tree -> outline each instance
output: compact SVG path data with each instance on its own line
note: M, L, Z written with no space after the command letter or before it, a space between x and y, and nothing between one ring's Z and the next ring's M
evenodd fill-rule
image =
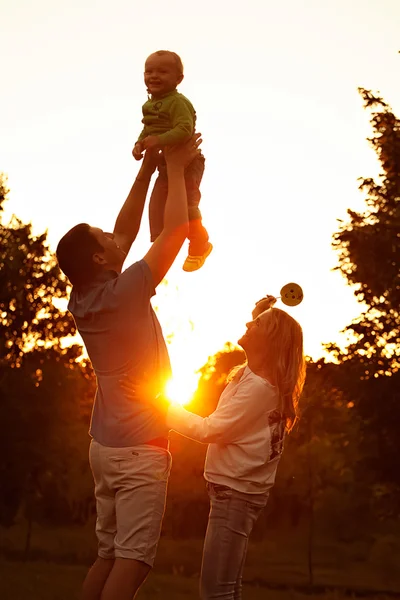
M373 129L373 135L369 140L377 155L382 168L378 182L369 177L361 179L360 189L367 194L366 199L367 208L364 213L357 213L348 209L349 221L340 223L339 231L333 235L333 246L338 254L338 268L353 287L356 297L367 305L367 309L345 330L354 336L354 340L343 353L336 347L330 345L330 349L343 361L350 360L356 356L358 361L364 365L364 373L367 378L397 373L400 365L399 315L400 297L400 122L391 109L381 98L364 89L359 89L365 108L372 109L370 121Z
M360 189L366 194L366 209L362 214L349 210L349 221L340 223L339 231L333 235L333 246L338 254L338 268L353 288L357 299L365 303L366 308L359 317L344 330L351 335L351 342L343 351L332 343L325 346L343 367L338 372L338 383L352 395L363 423L365 467L372 481L400 487L400 473L397 462L398 434L397 424L400 418L400 339L399 335L400 275L400 121L393 113L389 105L380 97L364 89L359 89L365 108L371 112L372 137L368 140L377 154L381 169L378 179L366 178L361 179Z
M0 476L2 482L0 496L0 524L10 525L20 508L24 507L30 523L46 505L46 495L57 493L60 500L71 492L71 479L68 475L73 469L73 461L79 463L78 456L86 457L87 437L87 424L80 406L81 401L87 401L87 395L93 388L93 377L87 365L76 361L81 357L82 349L77 345L63 348L62 339L75 333L75 327L72 317L58 308L54 300L66 299L67 283L47 245L46 233L34 237L30 224L26 225L14 216L8 224L0 223L0 402L2 414L3 434L0 438ZM0 175L0 212L8 194L5 177Z
M245 355L244 351L230 343L226 343L223 349L207 359L207 363L198 371L201 373L198 388L188 409L203 416L207 416L215 410L220 396L227 383L227 377L233 368L244 363L245 359Z
M14 216L6 226L0 221L0 364L1 368L17 368L21 365L24 354L34 347L42 347L59 346L61 338L75 334L75 324L69 313L60 311L54 304L53 299L65 299L68 282L61 272L54 257L50 252L46 242L47 233L33 237L31 224L26 225ZM3 176L0 186L0 206L2 207L7 190Z
M301 400L301 417L296 427L287 437L278 476L276 488L271 495L277 497L277 504L280 510L286 510L291 517L291 527L303 521L307 529L307 556L310 587L314 584L314 559L317 534L323 538L324 533L339 539L345 535L353 539L360 536L360 530L365 530L364 514L360 512L369 506L365 501L366 494L359 494L354 482L353 463L358 459L358 446L357 441L358 423L353 410L353 404L335 384L334 373L339 367L321 360L316 363L308 359L306 381Z

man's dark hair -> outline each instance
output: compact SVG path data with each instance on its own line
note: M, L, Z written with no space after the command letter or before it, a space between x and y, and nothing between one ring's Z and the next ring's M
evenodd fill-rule
M91 281L102 268L93 261L93 255L97 252L102 252L104 249L91 232L90 227L87 223L80 223L67 232L61 239L58 244L56 251L57 260L60 268L68 278L72 284L78 286Z

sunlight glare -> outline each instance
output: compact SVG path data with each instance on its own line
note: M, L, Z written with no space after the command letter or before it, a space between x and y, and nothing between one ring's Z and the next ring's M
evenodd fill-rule
M190 402L197 388L198 380L198 375L194 373L190 374L186 374L183 376L179 375L174 377L169 380L166 386L166 395L172 404L184 406Z

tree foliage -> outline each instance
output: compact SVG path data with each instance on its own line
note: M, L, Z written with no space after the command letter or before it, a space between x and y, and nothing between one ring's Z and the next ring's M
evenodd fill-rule
M364 375L367 379L373 376L393 374L398 371L400 363L399 315L400 299L400 121L393 113L389 105L381 98L364 89L359 89L365 108L371 112L372 137L368 140L376 153L381 167L379 179L365 178L361 179L360 189L366 194L366 210L361 214L348 209L349 221L340 223L339 231L333 236L333 246L338 254L338 268L353 287L357 298L365 303L367 308L346 330L353 336L353 340L344 353L332 345L328 347L344 362L357 356L359 363L364 365Z
M34 347L59 345L61 338L75 333L75 327L72 317L66 312L61 312L53 303L54 299L66 298L67 280L61 273L54 256L50 253L46 242L47 234L33 236L31 225L22 223L17 217L13 216L11 222L5 225L0 222L0 366L14 368L20 366L25 353ZM0 188L0 207L3 204L7 190L3 178Z
M87 421L81 406L88 402L88 394L93 391L93 378L88 364L77 362L83 352L80 346L63 347L63 338L75 334L75 326L71 316L57 307L53 300L66 300L67 283L47 245L46 233L36 236L32 234L31 224L24 224L14 216L9 223L0 222L0 401L4 434L0 438L0 476L2 481L0 497L0 522L7 525L12 523L19 509L24 508L31 512L34 505L36 515L45 516L49 496L65 500L72 490L69 472L75 468L74 461L81 466L88 440ZM0 208L2 209L8 193L5 176L0 176ZM52 502L55 510L59 504Z
M354 290L356 297L365 304L366 308L358 318L345 329L351 336L351 342L344 351L334 344L326 345L341 366L336 375L337 384L353 398L357 411L361 418L362 465L365 477L378 484L400 487L400 473L397 460L398 436L398 423L400 419L400 338L399 334L400 280L400 121L382 98L364 89L359 89L365 107L371 114L370 122L373 132L369 141L376 153L380 164L380 171L378 179L366 178L361 179L360 190L366 194L366 209L362 214L349 210L349 221L340 223L339 231L333 236L333 246L338 254L338 267Z
M191 404L187 407L202 416L206 416L215 410L220 396L226 385L228 376L233 368L245 362L245 354L243 350L227 342L222 350L210 357L207 362L199 371L201 375L198 387Z

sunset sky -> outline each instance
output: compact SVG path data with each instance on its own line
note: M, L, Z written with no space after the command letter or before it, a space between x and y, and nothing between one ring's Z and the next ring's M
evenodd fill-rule
M187 378L227 341L237 341L255 301L267 293L278 295L282 285L293 280L303 285L304 302L289 311L304 327L306 353L317 359L322 354L322 343L339 340L339 331L361 312L345 279L332 270L337 260L330 243L339 219L346 218L346 209L363 210L363 196L358 190L358 176L377 176L378 163L365 138L372 133L357 87L379 90L398 115L400 111L400 2L396 0L249 0L242 2L219 0L196 2L177 0L142 2L135 0L0 0L0 50L2 69L2 92L0 96L0 170L8 174L11 192L6 215L14 213L24 221L32 221L36 234L46 229L52 250L67 229L84 220L109 232L139 168L130 153L141 127L141 107L147 96L142 77L144 59L156 49L172 49L182 56L186 76L179 90L190 98L196 108L206 162L201 210L215 250L198 273L185 273L180 269L186 254L185 247L154 301L169 344L176 378ZM141 232L126 263L142 258L149 246L148 218L145 212Z

